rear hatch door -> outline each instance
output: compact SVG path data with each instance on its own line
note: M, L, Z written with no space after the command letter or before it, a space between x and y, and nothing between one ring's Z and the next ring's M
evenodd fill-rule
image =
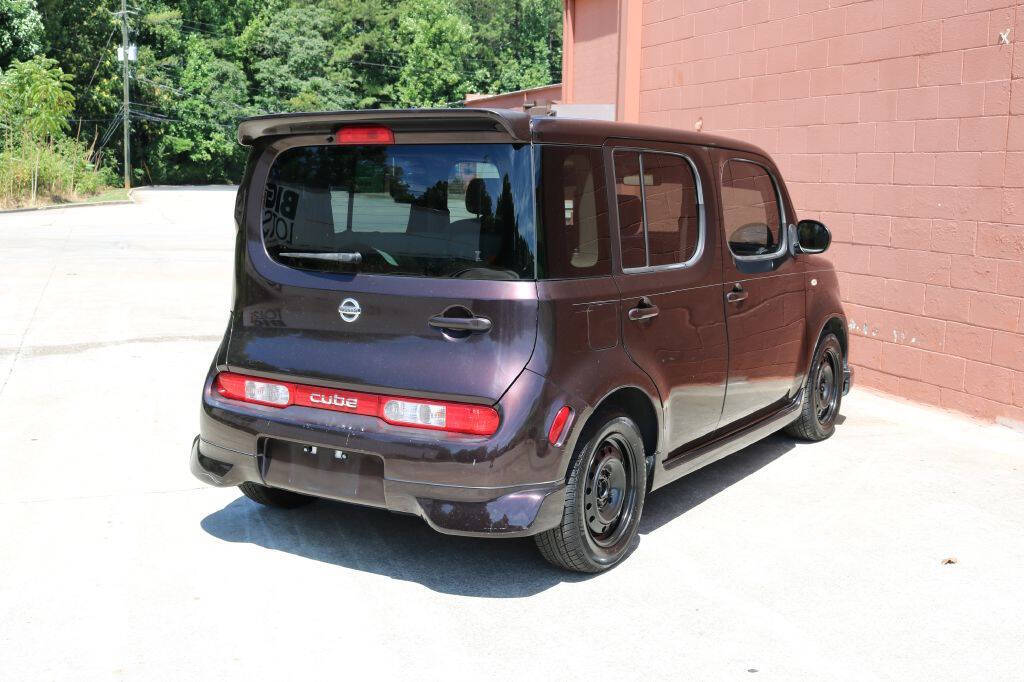
M530 147L490 120L457 119L456 123L471 130L452 130L452 123L415 121L415 129L406 130L400 121L381 128L368 122L328 121L326 130L254 140L253 160L243 188L245 207L236 273L235 305L227 361L232 370L356 390L488 403L496 402L529 361L537 336L533 190Z

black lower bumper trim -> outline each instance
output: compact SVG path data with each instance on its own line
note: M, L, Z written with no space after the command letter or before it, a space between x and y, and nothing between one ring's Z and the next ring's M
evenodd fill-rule
M219 477L224 477L231 469L233 465L228 463L213 459L201 454L198 454L198 462L203 469Z
M198 435L193 442L190 463L190 469L198 479L213 486L224 487L236 486L247 481L261 482L256 456L220 447L203 440Z

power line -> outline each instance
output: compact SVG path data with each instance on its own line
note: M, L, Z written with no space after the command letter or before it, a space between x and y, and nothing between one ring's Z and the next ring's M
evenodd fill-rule
M182 89L178 88L135 75L135 80L150 84L170 91L182 96L186 95L191 98L200 100L211 106L218 107L231 107L243 112L247 115L251 114L251 109L246 106L237 104L232 102L211 100L198 93L189 93Z
M397 57L404 60L406 55L400 51L394 50L365 49L360 51L362 52ZM478 57L471 57L468 55L464 55L463 59L478 63L494 65L497 66L502 64L502 62L494 58Z
M181 26L189 28L193 32L202 34L217 38L228 37L221 33L212 31L190 23L181 22Z
M220 30L224 26L220 25L202 21L197 19L190 19L187 21L182 20L182 24L192 24L209 27Z
M222 123L214 121L206 120L187 121L183 119L173 118L142 115L137 112L132 116L137 119L155 123L194 123L211 126L222 127L227 129L234 130L236 126L234 124Z
M140 82L152 84L153 85L173 92L179 95L184 95L188 94L185 90L177 88L155 81L136 75L134 79Z
M151 112L137 111L133 112L132 116L139 119L154 121L159 122L173 120L178 120L176 119L172 119L168 116L160 112Z
M99 65L106 55L106 51L115 32L116 32L116 28L114 28L109 35L107 40L95 65L91 76L85 90L88 91L92 84L95 77L98 72Z
M122 112L120 108L111 123L106 130L105 130L100 142L96 148L94 154L99 152L109 141L117 127L118 122L122 119Z

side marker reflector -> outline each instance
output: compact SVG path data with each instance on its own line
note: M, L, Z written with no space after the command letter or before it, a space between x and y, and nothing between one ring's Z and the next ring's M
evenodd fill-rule
M560 443L563 436L563 432L570 416L572 412L570 406L563 406L556 414L549 430L548 439L551 444L556 445Z

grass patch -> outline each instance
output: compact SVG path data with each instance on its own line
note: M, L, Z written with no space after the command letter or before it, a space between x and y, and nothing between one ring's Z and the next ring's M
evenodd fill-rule
M58 195L50 194L37 196L34 203L25 198L13 201L0 197L0 211L28 208L39 208L58 207L68 205L75 205L114 201L130 201L129 191L123 188L101 188L95 193L86 196L76 195Z
M126 201L130 199L129 190L122 188L114 188L101 192L87 198L79 200L80 203L92 203L112 201Z

